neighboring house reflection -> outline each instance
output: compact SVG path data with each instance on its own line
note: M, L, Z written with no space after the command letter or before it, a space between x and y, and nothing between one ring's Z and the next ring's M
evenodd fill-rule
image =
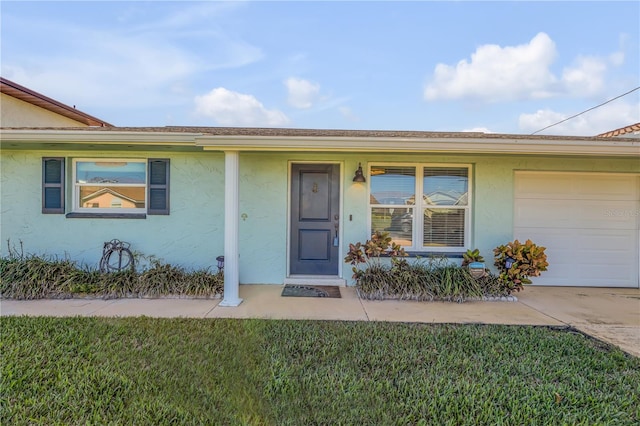
M119 188L118 190L111 188L101 188L88 193L89 186L82 189L81 208L145 208L144 193L144 188Z

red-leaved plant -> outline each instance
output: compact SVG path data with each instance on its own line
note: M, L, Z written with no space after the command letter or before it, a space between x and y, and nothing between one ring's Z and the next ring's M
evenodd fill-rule
M354 273L353 278L357 280L365 273L358 266L372 261L379 262L380 256L387 256L392 258L408 256L405 251L399 244L392 241L389 232L376 231L363 245L360 241L354 244L349 244L349 251L345 257L344 262L353 265L352 270Z
M523 289L523 284L531 284L531 280L527 277L536 277L540 275L541 271L546 271L548 266L547 257L545 253L545 247L538 246L528 239L524 244L516 240L505 245L501 245L494 249L495 260L494 265L499 269L499 278L505 287L511 290L519 291Z

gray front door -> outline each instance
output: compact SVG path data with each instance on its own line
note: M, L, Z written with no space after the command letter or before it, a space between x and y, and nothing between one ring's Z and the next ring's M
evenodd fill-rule
M339 256L338 229L339 224L340 176L339 164L293 164L291 178L291 229L290 274L319 275L338 275Z

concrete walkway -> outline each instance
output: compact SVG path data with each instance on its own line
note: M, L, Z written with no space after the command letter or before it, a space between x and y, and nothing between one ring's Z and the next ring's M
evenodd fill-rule
M139 316L164 317L296 319L458 323L571 326L597 338L615 345L636 356L640 356L640 289L537 287L526 287L523 292L516 294L518 302L471 302L461 303L398 301L368 301L359 299L353 287L341 287L342 298L281 297L282 286L272 285L240 285L240 296L245 301L238 307L218 307L220 299L187 299L173 298L151 299L80 299L23 301L5 300L0 301L0 315L63 316Z

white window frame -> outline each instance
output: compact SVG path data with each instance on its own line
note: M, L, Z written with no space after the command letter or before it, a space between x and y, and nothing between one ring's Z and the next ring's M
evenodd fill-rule
M147 159L135 158L76 158L72 160L72 182L73 186L72 209L73 212L91 213L146 213L148 205L148 184L149 176ZM81 184L77 182L77 163L81 162L114 162L143 163L145 172L145 180L144 184L125 184L111 183L107 185L102 185L93 183ZM83 186L95 186L124 187L128 188L133 187L139 187L144 188L144 208L82 208L80 202L80 188Z
M431 252L454 253L463 252L471 248L471 234L473 195L473 172L472 165L467 163L419 163L373 162L368 164L368 213L367 228L370 232L372 228L372 208L413 208L412 246L402 246L406 250L412 252L422 252L427 253ZM371 167L414 167L416 172L415 179L415 196L416 204L409 206L378 204L371 204ZM423 189L424 170L430 168L462 168L467 169L467 204L463 206L435 206L425 204L422 197ZM422 217L425 208L434 209L458 209L465 210L464 229L464 245L459 247L445 246L423 246L424 222L417 219Z

